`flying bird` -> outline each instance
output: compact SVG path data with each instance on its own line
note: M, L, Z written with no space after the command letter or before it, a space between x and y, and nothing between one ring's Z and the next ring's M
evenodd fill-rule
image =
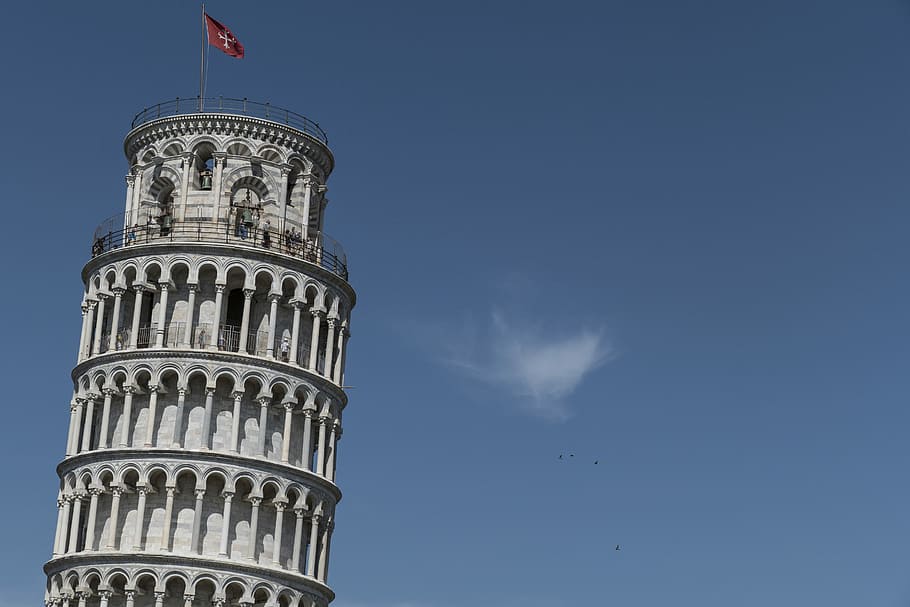
M598 460L595 460L594 463L596 465L598 464Z
M619 544L618 543L615 547L615 551L620 551L621 548Z
M563 454L560 454L558 458L560 460L564 459L563 458Z

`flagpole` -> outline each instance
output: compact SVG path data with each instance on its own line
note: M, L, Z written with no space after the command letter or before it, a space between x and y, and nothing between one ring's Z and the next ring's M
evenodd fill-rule
M201 6L202 14L201 47L200 70L200 79L199 112L201 113L203 109L204 81L204 71L205 49L205 35L206 31L205 12L205 6L203 2Z

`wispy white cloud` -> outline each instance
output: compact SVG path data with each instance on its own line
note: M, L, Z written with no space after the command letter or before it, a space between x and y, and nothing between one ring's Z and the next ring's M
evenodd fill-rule
M494 309L487 322L478 323L468 319L459 327L448 327L438 331L433 343L442 345L439 357L445 364L468 377L501 390L515 397L519 406L528 413L554 421L561 421L571 417L572 411L569 398L588 375L610 359L612 351L603 329L553 327L544 327Z

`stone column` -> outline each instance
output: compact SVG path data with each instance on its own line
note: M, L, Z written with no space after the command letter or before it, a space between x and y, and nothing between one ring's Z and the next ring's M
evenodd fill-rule
M110 335L108 348L110 351L114 351L118 349L117 337L119 333L119 326L122 303L122 296L125 290L120 287L113 288L114 298L112 313L112 318Z
M258 453L261 457L266 457L266 448L268 428L268 408L271 402L271 397L267 396L261 396L257 399L260 405Z
M71 507L73 499L72 496L65 496L62 498L63 508L60 527L58 531L59 535L59 539L58 554L67 554Z
M315 372L317 371L318 352L320 328L321 318L324 313L322 310L313 308L311 311L313 318L312 332L309 356L308 369Z
M95 317L95 327L92 354L97 355L101 353L101 340L103 331L104 319L105 303L108 296L99 292L98 296L99 300L97 306Z
M135 389L133 386L126 385L123 389L124 391L123 414L123 425L121 431L120 448L128 447L130 443L131 423L131 414L133 394Z
M92 355L93 329L95 325L95 310L99 302L95 300L88 300L87 325L84 357L87 358Z
M215 387L206 387L205 405L203 421L202 427L201 446L202 449L209 449L209 436L211 425L213 402Z
M117 532L119 512L119 504L123 489L119 487L111 487L112 500L109 517L110 517L109 530L109 534L106 547L107 550L114 550L117 545L118 536Z
M82 431L82 440L81 451L87 451L91 449L91 439L93 420L94 406L96 395L90 394L86 400L85 411L85 419Z
M59 555L63 553L61 546L61 536L66 533L65 526L67 522L68 510L66 498L62 497L57 500L58 514L57 523L52 553L55 556Z
M178 397L175 421L174 431L172 439L172 448L180 448L183 446L182 431L182 423L185 412L185 400L187 392L187 388L183 387L177 387Z
M299 343L300 321L301 311L303 304L295 300L292 304L294 309L293 316L293 320L289 358L289 364L297 364L297 360Z
M159 283L160 294L159 299L159 314L156 332L155 347L160 348L164 347L167 328L166 322L167 316L167 309L169 285L166 281Z
M308 237L309 225L309 219L313 186L317 183L311 175L307 175L303 178L304 192L304 197L302 213L302 234L305 243Z
M340 425L337 419L332 424L329 440L326 465L326 476L327 480L334 482L335 464L335 458L337 435L340 430Z
M316 461L317 465L316 473L321 476L324 476L325 471L326 437L326 426L328 422L328 418L323 416L319 418L319 425L318 448Z
M164 599L166 594L164 591L154 591L155 603L155 607L163 607L164 603Z
M322 536L318 570L319 570L318 577L317 579L325 583L327 574L328 554L332 523L331 518L327 518L326 523L324 527Z
M344 372L346 364L347 344L351 334L346 321L342 326L340 345L339 344L340 350L338 356L338 360L336 368L336 372L335 383L340 386L343 386L344 382Z
M183 159L181 191L180 198L180 207L178 216L181 221L185 221L188 198L188 190L191 179L191 173L193 161L195 156L193 152L184 152L182 155Z
M133 547L137 551L142 549L143 540L144 516L145 512L146 496L148 488L144 486L138 486L137 491L139 496L138 500L136 526L135 526Z
M285 415L282 442L282 447L281 460L284 464L289 462L289 455L293 409L296 403L293 401L288 401L283 403L285 410Z
M135 596L136 592L131 590L127 590L124 594L125 594L125 607L135 607Z
M314 513L311 518L309 548L308 554L306 575L310 577L315 577L318 548L318 534L321 517L318 513Z
M212 341L207 348L218 351L221 331L220 325L221 313L223 305L223 294L226 286L217 284L215 286L216 292L214 306L213 329Z
M246 354L247 352L247 346L249 327L249 320L251 304L251 300L254 290L250 289L243 289L244 299L244 303L243 308L238 352Z
M203 501L205 494L205 489L195 489L195 506L191 539L191 544L190 551L198 554L202 554L202 548L200 544L200 534L202 518Z
M133 314L131 324L131 331L129 344L129 348L134 349L138 348L138 340L142 311L144 287L140 285L134 285L133 288L135 294Z
M288 180L291 169L291 166L287 164L282 164L280 167L280 175L279 196L278 200L279 204L280 229L287 229L286 222L287 193L288 191Z
M149 384L149 395L148 418L146 429L146 434L144 444L146 448L154 446L155 432L155 420L157 413L157 406L158 386L153 384Z
M71 553L78 552L78 541L80 529L81 509L82 500L84 495L77 493L72 496L72 514L69 539L67 553Z
M132 222L134 224L139 222L139 217L140 201L143 177L143 172L140 167L134 165L133 170L135 174L135 182L133 190L132 206L131 213L133 219Z
M186 348L190 348L192 344L195 304L195 299L198 286L197 284L188 284L187 316L181 345Z
M256 557L256 550L258 527L258 521L259 507L263 498L259 497L251 496L250 501L252 506L251 510L250 531L250 543L248 547L248 558L255 561Z
M100 598L100 602L99 607L108 607L110 598L114 595L112 591L100 591L99 594Z
M295 507L293 511L296 517L295 531L292 558L291 570L297 572L301 569L299 564L302 540L302 533L304 521L304 509Z
M162 535L160 546L160 550L167 552L170 548L170 538L173 514L173 504L176 491L176 487L166 486L166 500L164 517Z
M223 176L223 170L226 157L225 153L216 152L214 155L214 165L213 186L214 196L213 207L215 210L216 221L221 219L220 211L222 204Z
M80 432L81 420L81 406L75 398L71 403L70 410L71 412L69 432L66 451L66 456L72 456L78 452L78 441Z
M328 330L327 334L325 360L323 372L323 376L329 379L332 379L332 372L334 353L335 328L337 320L336 318L329 318L327 322Z
M88 331L87 324L89 308L88 303L84 303L81 307L82 325L80 336L79 349L77 353L77 361L81 362L86 356L86 336Z
M134 188L136 179L136 175L132 171L126 175L125 179L127 186L124 217L125 217L126 227L133 225L132 208L132 203L134 195Z
M306 470L311 470L312 454L312 426L313 410L305 408L303 412L304 416L304 428L302 454L302 463L301 467Z
M76 423L74 428L73 445L73 454L77 454L81 451L82 431L84 424L85 398L77 396L75 399L76 403Z
M275 340L278 303L281 296L280 294L269 294L270 307L269 318L268 338L266 354L267 358L275 358Z
M89 551L93 551L97 513L98 499L103 490L97 487L93 487L89 489L90 499L89 509L85 542L85 550Z
M276 509L276 514L274 538L274 545L273 558L272 560L275 565L281 566L280 562L280 558L282 538L282 526L283 514L286 504L281 501L275 501L273 503Z
M241 404L244 393L243 391L235 391L232 395L234 399L232 417L232 426L230 446L230 450L235 453L239 452L240 417L241 415Z
M87 607L87 599L88 593L83 591L84 592L77 592L76 596L78 600L78 607Z
M100 449L104 449L108 448L108 438L111 403L114 391L112 388L104 388L102 391L104 395L100 433L98 448Z
M228 552L228 545L230 526L231 503L232 501L233 493L225 490L222 494L224 502L222 528L219 549L219 555L227 556Z
M184 607L193 607L193 602L195 599L195 595L193 594L185 594L184 597Z

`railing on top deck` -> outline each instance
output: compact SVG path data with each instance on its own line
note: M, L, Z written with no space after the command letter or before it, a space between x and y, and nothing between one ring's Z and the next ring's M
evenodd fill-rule
M298 231L293 235L279 229L266 229L214 219L172 220L168 226L154 221L123 228L122 215L105 221L95 231L91 248L92 257L125 247L166 242L204 242L229 244L233 246L277 252L299 258L328 270L344 279L348 280L348 270L346 256L340 243L324 233L310 232L305 239Z
M222 97L206 97L201 99L197 97L177 98L159 103L147 108L136 114L131 124L131 128L168 116L207 113L235 114L259 118L286 125L303 132L328 146L327 134L316 122L300 114L270 104L251 101L245 98L241 99Z

